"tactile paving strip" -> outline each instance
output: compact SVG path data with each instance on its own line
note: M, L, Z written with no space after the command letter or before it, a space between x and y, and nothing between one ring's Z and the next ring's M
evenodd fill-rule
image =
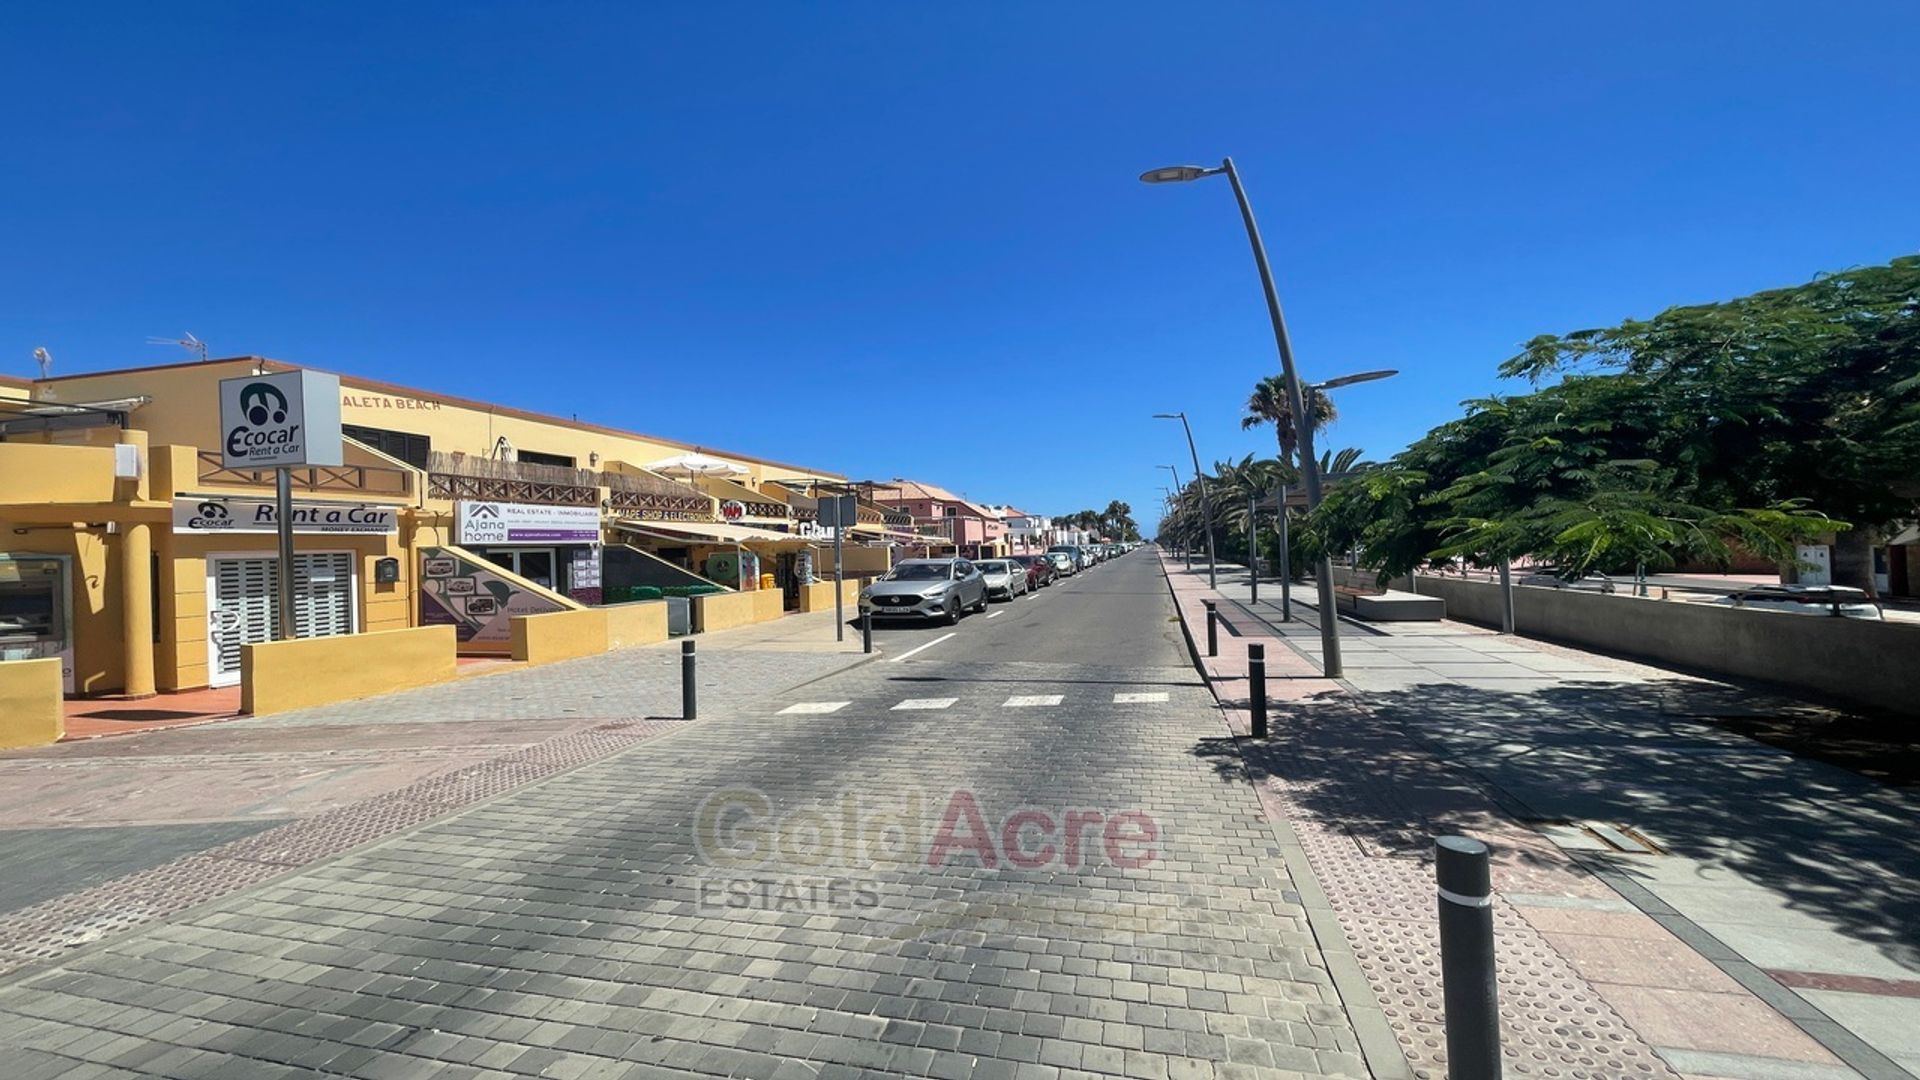
M681 726L674 721L614 720L595 728L559 736L495 759L438 775L346 807L293 822L12 913L0 927L0 975L208 901L514 789L525 784L608 755Z
M1344 711L1337 722L1345 729L1325 742L1317 740L1310 721L1292 727L1268 746L1247 750L1261 771L1262 804L1272 813L1291 823L1323 889L1337 911L1349 944L1416 1077L1443 1080L1447 1068L1436 906L1430 853L1406 839L1464 830L1480 836L1534 881L1556 880L1564 888L1540 890L1585 894L1592 885L1578 869L1533 864L1540 846L1529 842L1522 826L1498 815L1488 798L1473 799L1460 778L1428 761L1412 761L1405 740L1382 738L1379 719ZM1678 1075L1647 1045L1516 910L1496 897L1497 959L1505 1075L1548 1080L1678 1080ZM1362 751L1328 755L1328 743L1366 743ZM1416 807L1429 785L1445 789L1429 806Z

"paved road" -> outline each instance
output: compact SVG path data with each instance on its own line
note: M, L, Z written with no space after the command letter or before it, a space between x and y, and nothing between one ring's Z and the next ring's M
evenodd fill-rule
M1151 561L1135 555L957 630L884 630L891 656L699 724L70 958L62 967L0 988L0 1046L12 1078L97 1075L449 1077L474 1075L832 1077L891 1074L962 1080L1063 1080L1086 1073L1163 1080L1242 1076L1366 1075L1353 1036L1270 834L1202 686L1177 650L1172 611Z

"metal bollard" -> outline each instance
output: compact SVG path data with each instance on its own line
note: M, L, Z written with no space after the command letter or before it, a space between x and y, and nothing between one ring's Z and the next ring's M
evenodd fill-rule
M863 647L863 652L870 654L873 650L872 627L872 613L870 609L863 611L861 615Z
M1217 627L1218 619L1215 601L1207 600L1203 601L1206 611L1206 625L1207 655L1212 658L1218 655L1218 632Z
M1441 836L1435 842L1440 941L1449 1075L1457 1080L1499 1080L1502 1074L1488 847L1482 842L1462 836Z
M693 720L697 718L697 689L695 641L685 639L682 643L682 708L683 720Z
M1248 647L1250 694L1251 734L1253 738L1264 739L1268 736L1267 697L1264 652L1264 644L1250 643Z

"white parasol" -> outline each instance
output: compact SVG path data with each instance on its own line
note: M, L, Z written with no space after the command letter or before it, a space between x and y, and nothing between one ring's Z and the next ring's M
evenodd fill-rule
M688 452L647 464L643 466L647 471L663 474L677 474L689 477L700 476L728 476L749 474L748 469L714 457L696 452Z

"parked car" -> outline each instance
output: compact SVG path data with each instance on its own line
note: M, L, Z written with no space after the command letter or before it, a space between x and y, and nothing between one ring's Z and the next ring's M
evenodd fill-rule
M1716 605L1786 612L1809 615L1875 620L1883 620L1884 616L1879 606L1861 589L1842 586L1804 585L1768 585L1749 588L1708 602Z
M1004 599L1010 601L1028 592L1026 568L1010 558L980 560L974 564L982 575L989 599Z
M1042 556L1049 560L1054 566L1057 578L1064 578L1074 576L1078 568L1072 556L1065 552L1057 551L1049 551Z
M1516 580L1516 584L1527 586L1574 589L1612 594L1617 591L1614 581L1605 575L1591 574L1569 579L1557 566L1537 566L1531 568Z
M1070 545L1056 545L1048 549L1048 555L1055 558L1056 565L1060 568L1062 574L1066 576L1072 576L1080 571L1083 567L1078 549Z
M1039 554L1023 554L1011 556L1012 560L1026 568L1030 591L1050 586L1058 575L1059 571L1050 556Z
M951 624L958 623L964 611L985 612L988 602L984 577L971 561L959 558L904 560L860 593L860 608L878 618L940 618Z
M1088 568L1091 564L1078 545L1055 545L1048 549L1049 553L1062 553L1072 560L1075 572Z

